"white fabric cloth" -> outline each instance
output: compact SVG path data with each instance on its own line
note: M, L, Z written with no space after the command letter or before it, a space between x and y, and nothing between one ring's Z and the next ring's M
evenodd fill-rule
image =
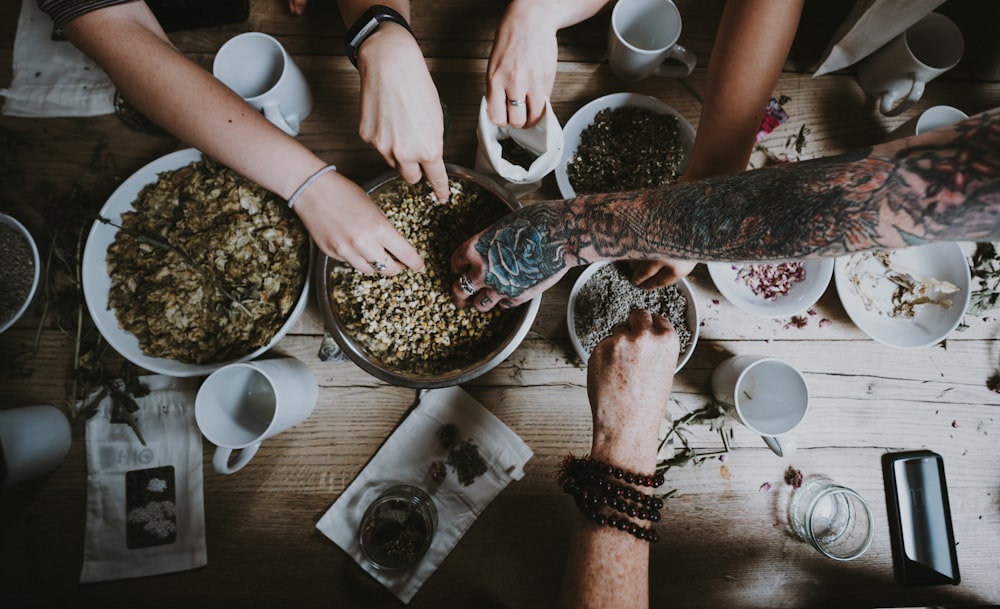
M821 76L851 66L880 48L942 4L945 0L857 0L850 14L834 35L821 60L820 66L812 76Z
M407 603L436 569L484 509L509 482L524 477L523 467L534 453L515 433L464 390L452 387L424 391L419 404L386 441L370 462L317 523L317 528L358 562L360 566L396 595L402 602ZM409 484L423 489L433 498L438 514L437 531L427 552L417 564L409 568L389 571L380 571L371 566L360 547L359 526L366 508L384 489L399 484ZM441 427L452 423L458 428L458 439L474 441L489 469L467 486L462 486L450 465L444 480L438 484L430 480L429 469L432 462L445 460L446 452L441 446L436 434Z
M116 88L101 68L69 42L52 40L53 21L38 8L35 0L22 0L13 53L12 80L8 88L0 89L0 96L5 97L2 113L9 116L42 117L94 116L113 113Z

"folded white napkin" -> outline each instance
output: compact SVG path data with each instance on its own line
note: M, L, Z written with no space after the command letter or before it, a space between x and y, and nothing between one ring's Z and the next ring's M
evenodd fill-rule
M0 89L0 95L6 98L1 112L5 115L33 117L56 116L92 116L114 113L115 87L101 68L69 42L52 40L53 21L38 8L35 0L22 0L13 53L12 80L8 88Z
M352 557L369 573L395 594L403 603L408 603L489 503L509 482L524 477L523 467L533 455L531 449L507 426L460 387L425 390L419 404L388 439L365 468L317 523L317 528ZM433 499L438 515L438 527L432 543L426 554L414 566L400 570L380 571L371 566L360 547L359 526L365 510L384 489L399 484L408 484L424 489ZM449 465L444 481L434 483L428 471L432 463L445 460L447 452L440 444L437 431L449 423L457 426L457 440L472 440L489 469L467 486L461 484Z

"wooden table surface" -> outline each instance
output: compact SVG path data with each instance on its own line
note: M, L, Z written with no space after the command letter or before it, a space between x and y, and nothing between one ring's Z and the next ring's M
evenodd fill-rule
M804 328L786 327L790 320L750 317L723 300L701 265L691 278L704 323L694 356L676 378L673 416L707 405L711 370L729 354L766 353L799 365L812 391L811 413L797 434L799 449L791 458L777 458L756 436L737 425L727 425L731 449L726 455L669 470L667 484L679 494L668 502L651 560L651 599L653 607L877 607L1000 603L1000 397L986 386L998 369L1000 326L993 317L967 318L968 329L951 335L945 346L903 351L872 341L850 322L831 284ZM248 468L232 476L217 475L208 463L213 447L205 440L204 494L209 564L201 570L80 586L86 495L84 425L75 425L68 459L49 476L5 490L0 498L0 604L4 607L282 607L392 607L402 605L314 526L406 414L417 392L378 381L350 363L322 363L317 357L323 322L314 305L275 350L308 362L321 383L319 406L305 423L267 442ZM589 448L590 420L583 369L574 361L565 325L565 303L576 272L545 293L534 330L505 363L464 387L526 441L534 452L523 479L512 483L493 501L410 603L412 607L550 607L556 604L574 506L552 481L561 456ZM973 114L1000 102L996 38L967 4L950 7L966 34L967 56L953 72L933 82L917 107L897 118L881 117L849 71L814 79L810 69L852 2L811 3L775 95L787 95L790 120L763 143L774 153L788 153L787 140L805 126L809 131L800 159L824 156L880 141L895 127L930 104L948 103ZM98 209L117 182L157 157L184 146L174 139L135 133L113 116L90 118L0 119L0 209L21 218L44 244L62 205L83 204ZM251 19L241 25L172 34L177 47L207 67L220 44L238 30L267 30L286 45L311 82L317 102L300 135L305 144L361 183L387 170L377 154L357 138L358 77L342 53L343 28L332 4L315 1L309 19L292 18L281 0L253 0ZM945 457L962 580L961 586L906 589L893 581L880 458L887 450L932 449ZM475 126L492 34L506 3L414 1L414 25L451 118L445 161L472 168L475 156ZM680 41L699 55L699 67L687 80L653 79L629 86L612 77L604 60L607 14L563 32L553 106L563 123L590 98L629 90L662 98L697 126L706 67L722 1L679 2L686 24ZM872 505L877 526L874 544L862 558L845 564L827 559L791 534L783 509L791 489L782 479L789 465L808 475L825 474L863 494ZM41 298L30 315L0 337L0 408L40 404L65 405L74 340L40 316ZM0 84L9 82L18 2L0 5ZM720 436L701 426L692 429L694 445L705 452L721 445ZM553 177L525 201L558 197ZM37 336L37 350L24 361L27 377L11 368L14 358L30 349Z

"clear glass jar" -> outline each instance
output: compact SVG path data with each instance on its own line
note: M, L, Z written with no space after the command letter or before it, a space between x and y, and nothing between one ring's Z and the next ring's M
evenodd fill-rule
M397 485L384 490L366 510L360 525L360 545L370 563L377 569L402 569L413 565L426 553L435 535L437 524L437 511L432 499L420 488L408 485Z

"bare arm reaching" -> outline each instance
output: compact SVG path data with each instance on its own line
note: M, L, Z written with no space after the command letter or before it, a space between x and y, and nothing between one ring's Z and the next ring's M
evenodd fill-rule
M841 156L784 165L683 184L660 190L586 196L569 200L537 203L511 214L463 244L453 256L452 267L492 301L485 307L480 296L475 298L477 308L518 305L555 283L570 267L600 260L662 257L691 260L752 261L838 256L857 251L899 248L931 241L1000 239L1000 108L921 136L894 141ZM472 297L456 282L452 289L456 301L462 306Z

